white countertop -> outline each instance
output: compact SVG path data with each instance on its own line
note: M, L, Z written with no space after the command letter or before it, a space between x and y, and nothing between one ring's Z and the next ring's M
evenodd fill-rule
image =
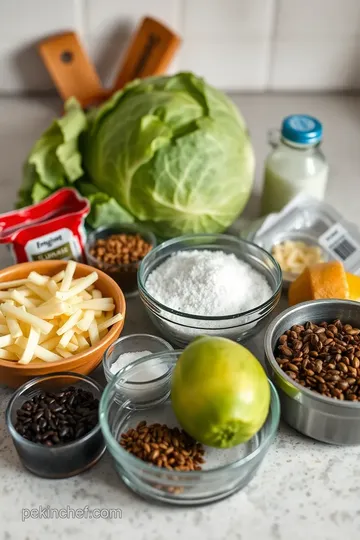
M53 481L37 478L22 468L5 426L4 413L11 391L0 386L0 531L4 540L23 540L79 538L110 540L124 539L139 540L177 540L201 538L208 540L304 540L336 540L340 537L357 538L360 532L360 448L343 448L327 446L301 436L282 424L277 437L257 475L244 490L221 502L204 507L183 509L152 504L133 495L120 481L107 454L92 470L70 479ZM285 115L293 113L308 113L316 116L324 123L325 137L324 149L332 170L326 199L349 219L360 225L359 203L355 194L359 194L360 150L360 97L255 95L234 97L247 120L253 139L258 164L255 191L259 191L262 165L266 151L266 130L278 126ZM57 99L33 100L0 98L0 212L11 210L20 181L21 163L35 140L60 108ZM68 520L28 519L22 523L22 510L48 506L58 509L69 507L78 508L122 509L122 519ZM129 302L125 332L155 332L136 298ZM6 249L0 248L0 267L11 263ZM255 196L247 211L248 215L255 215L257 200ZM261 336L253 346L261 353ZM93 376L103 381L102 372L99 368Z

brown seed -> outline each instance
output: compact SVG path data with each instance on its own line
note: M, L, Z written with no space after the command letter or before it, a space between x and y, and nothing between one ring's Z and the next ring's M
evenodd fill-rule
M336 320L332 323L323 322L316 324L309 321L303 325L295 325L284 333L279 340L275 353L277 363L290 378L303 386L339 400L350 399L349 395L355 395L356 399L360 386L360 330Z
M338 366L340 371L345 372L343 373L347 373L348 372L348 368L346 364L342 362L340 362Z
M146 452L146 453L150 454L151 452L151 448L149 444L150 443L145 443L144 442L143 447Z
M292 357L293 355L293 354L291 350L288 346L284 345L283 345L279 347L279 348L285 356Z
M296 374L298 371L298 367L292 363L289 363L288 365L288 369L295 372Z
M323 368L323 362L320 360L319 359L316 363L315 367L316 369L316 371L319 375L320 374Z
M327 330L323 327L319 327L315 330L315 334L321 334L325 332Z
M150 453L149 458L150 460L155 461L159 456L159 449L155 449Z
M342 356L342 362L346 364L345 365L349 366L350 364L350 359L346 356Z

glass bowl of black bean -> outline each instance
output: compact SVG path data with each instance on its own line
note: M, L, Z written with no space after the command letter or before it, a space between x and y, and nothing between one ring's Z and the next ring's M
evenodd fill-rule
M36 475L47 478L64 478L73 476L89 468L99 460L105 451L105 443L100 428L98 417L99 402L103 389L97 382L86 376L70 372L61 372L35 378L27 382L16 391L10 400L6 412L7 427L18 455L24 467Z

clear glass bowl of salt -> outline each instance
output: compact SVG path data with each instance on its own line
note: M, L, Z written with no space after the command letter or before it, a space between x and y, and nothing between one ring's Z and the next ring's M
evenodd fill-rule
M158 353L170 352L174 349L169 343L160 337L148 334L131 334L120 338L111 344L105 352L103 359L103 369L107 382L111 382L119 371L135 361L141 358ZM165 384L171 372L166 368L166 364L161 364L148 362L145 369L138 373L134 374L128 382L130 392L133 391L136 395L142 392L142 388L146 382L147 394L147 398L152 386L155 392L159 392L159 385Z

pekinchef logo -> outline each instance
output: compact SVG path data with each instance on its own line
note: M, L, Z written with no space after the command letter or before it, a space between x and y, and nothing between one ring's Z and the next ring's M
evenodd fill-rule
M70 506L59 508L52 507L49 505L44 506L40 505L39 507L31 508L22 508L22 520L23 522L29 519L96 519L94 520L103 519L109 520L116 519L122 519L122 510L118 508L89 508L88 505L82 508L74 508Z

